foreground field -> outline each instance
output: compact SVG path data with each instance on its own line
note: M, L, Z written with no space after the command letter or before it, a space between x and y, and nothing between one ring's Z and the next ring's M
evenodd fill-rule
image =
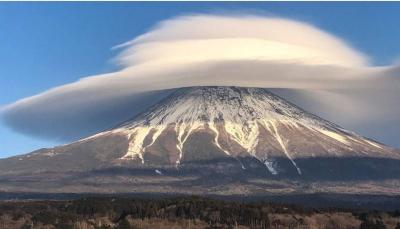
M81 229L92 228L197 228L312 228L386 228L400 229L400 211L385 212L357 210L304 208L295 206L257 202L253 203L214 200L209 198L193 197L179 197L154 200L134 198L98 198L93 197L66 201L6 201L0 203L0 228L77 228Z

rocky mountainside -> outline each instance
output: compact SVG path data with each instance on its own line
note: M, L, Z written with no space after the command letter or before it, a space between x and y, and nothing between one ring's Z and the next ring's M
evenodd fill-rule
M29 154L0 160L0 175L8 178L23 174L57 174L90 173L94 171L113 171L120 169L129 169L131 177L142 173L153 176L170 176L174 177L195 176L201 180L200 184L209 183L201 179L212 176L209 180L229 177L228 181L243 181L249 178L282 179L341 180L385 178L393 179L400 175L399 151L351 132L307 112L264 89L258 88L216 87L192 87L179 89L174 93L145 112L113 128L73 143L49 149L42 149Z

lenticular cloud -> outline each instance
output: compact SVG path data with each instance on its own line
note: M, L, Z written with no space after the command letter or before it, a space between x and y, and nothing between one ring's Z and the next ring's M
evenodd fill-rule
M266 18L251 16L226 17L218 16L199 16L180 17L175 19L162 22L152 30L121 46L127 46L126 50L119 56L119 61L126 67L134 66L138 64L178 64L204 61L227 60L252 60L275 61L286 61L303 64L320 65L361 66L367 65L366 56L349 47L341 40L308 24L277 18Z
M101 75L89 76L73 83L56 87L37 95L20 100L5 107L2 112L3 120L15 130L31 135L69 140L77 139L111 127L132 117L167 95L175 88L193 86L233 86L270 88L280 95L326 118L357 130L367 122L376 121L372 126L375 131L389 120L397 122L398 108L388 109L398 97L396 93L400 88L397 75L399 71L394 67L374 67L370 65L367 56L349 46L342 40L307 23L280 18L269 18L257 16L246 16L190 15L163 21L146 33L115 47L122 50L115 60L121 67L120 71ZM374 138L374 133L368 128L361 132ZM388 111L384 115L382 110Z

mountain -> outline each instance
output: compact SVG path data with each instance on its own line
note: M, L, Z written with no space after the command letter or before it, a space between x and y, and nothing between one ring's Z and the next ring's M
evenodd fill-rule
M279 186L278 190L302 192L347 190L360 191L357 187L365 187L366 181L374 191L397 192L396 186L400 175L400 154L397 150L344 129L339 126L309 113L264 89L258 88L218 87L191 87L178 89L172 94L143 113L113 128L73 143L49 149L41 149L28 154L0 160L0 183L7 191L21 189L41 191L43 182L47 185L46 191L72 190L72 192L122 192L139 191L166 192L197 191L210 193L223 192L228 187L234 187L233 193L256 193L269 192ZM26 186L21 187L21 179ZM75 190L74 185L81 188ZM321 185L315 189L315 184Z

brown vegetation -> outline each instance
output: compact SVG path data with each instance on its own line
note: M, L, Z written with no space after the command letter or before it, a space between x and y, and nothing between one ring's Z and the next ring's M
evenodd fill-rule
M389 212L331 209L327 210L306 208L285 205L266 203L247 203L223 201L197 197L182 197L155 200L120 198L86 198L78 200L64 201L32 201L0 202L0 227L9 229L18 228L60 228L64 229L72 228L83 229L130 228L159 229L180 228L234 228L238 229L245 228L265 228L282 229L286 228L299 229L382 229L400 229L400 211Z

